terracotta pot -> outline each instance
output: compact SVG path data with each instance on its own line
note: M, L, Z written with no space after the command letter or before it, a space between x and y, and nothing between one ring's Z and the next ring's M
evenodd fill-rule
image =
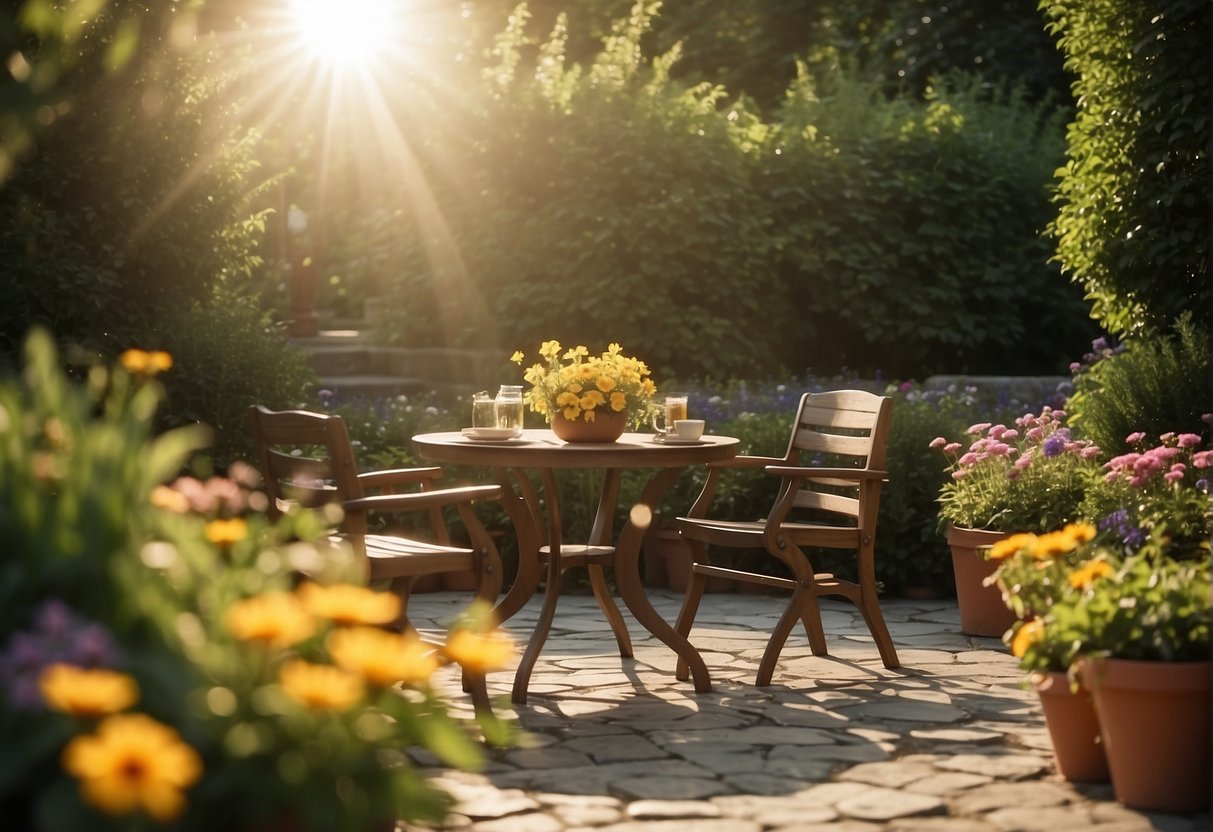
M1015 621L1014 613L1006 606L997 587L984 585L984 580L995 572L997 564L985 558L978 548L991 545L999 540L1009 537L1010 533L948 526L946 538L951 550L962 632L971 635L1000 638Z
M1077 782L1106 782L1109 778L1109 769L1100 734L1100 726L1090 692L1080 685L1076 690L1072 688L1067 674L1062 672L1033 673L1032 682L1039 696L1052 743L1055 763L1060 774L1067 780Z
M685 593L691 577L691 552L689 547L679 536L677 530L661 528L653 531L649 551L661 557L668 587L675 592ZM712 593L733 592L738 583L729 578L709 576L705 583L705 592Z
M595 419L591 423L583 419L569 420L559 413L554 414L551 421L551 427L556 436L565 442L574 443L605 443L617 441L626 428L626 414L622 413L595 411Z
M1180 813L1201 811L1210 805L1210 662L1141 661L1113 658L1084 660L1081 669L1082 684L1092 692L1117 800L1128 807L1149 811Z

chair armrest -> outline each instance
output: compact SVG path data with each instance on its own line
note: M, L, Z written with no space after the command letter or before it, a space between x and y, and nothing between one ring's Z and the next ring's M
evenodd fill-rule
M432 483L442 477L444 471L439 467L425 467L423 468L391 469L359 473L358 478L366 488L382 488L403 485Z
M806 479L843 479L857 481L865 481L876 480L884 482L888 482L888 471L873 469L830 468L788 466L784 465L769 465L764 468L766 473L773 476Z
M787 460L781 457L769 457L741 455L730 458L706 463L706 467L711 468L756 468L786 463Z
M477 499L499 499L502 493L501 487L493 485L467 486L402 494L375 495L346 501L342 507L348 511L379 511L388 512L411 511L464 503Z

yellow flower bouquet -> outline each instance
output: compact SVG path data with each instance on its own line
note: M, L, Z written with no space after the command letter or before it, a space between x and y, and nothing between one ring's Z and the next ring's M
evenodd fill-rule
M621 345L612 342L599 356L591 355L587 347L579 345L565 350L558 341L550 340L540 345L539 354L543 360L527 367L523 379L532 386L523 398L531 410L545 416L550 422L556 414L569 421L595 422L600 415L623 414L629 426L637 427L648 422L653 412L653 398L656 388L646 364L637 358L623 355ZM510 359L521 366L524 360L524 354L517 350Z

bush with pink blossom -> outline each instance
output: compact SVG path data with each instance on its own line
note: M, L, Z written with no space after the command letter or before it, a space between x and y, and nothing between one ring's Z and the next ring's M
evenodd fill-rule
M1132 555L1151 540L1157 550L1170 557L1184 559L1208 555L1213 524L1213 503L1210 499L1210 480L1213 475L1213 453L1199 434L1167 432L1149 443L1145 433L1139 431L1126 436L1126 445L1131 449L1105 462L1103 476L1089 489L1082 506L1082 513L1098 525L1103 543ZM1203 418L1208 422L1213 416L1207 413Z
M939 491L940 520L957 526L1007 532L1043 532L1057 529L1080 518L1079 508L1088 486L1098 478L1100 449L1088 441L1073 438L1065 422L1066 412L1045 406L1038 415L1030 413L1016 419L1013 428L1003 424L978 423L969 427L970 445L940 437L929 443L947 457L950 478Z

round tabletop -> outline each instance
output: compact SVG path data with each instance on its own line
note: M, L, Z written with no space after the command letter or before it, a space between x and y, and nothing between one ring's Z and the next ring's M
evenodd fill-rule
M666 443L655 441L653 434L625 433L614 443L564 443L550 429L526 429L519 438L502 441L471 440L458 431L415 435L412 440L423 459L446 463L515 468L666 468L686 466L731 458L737 453L738 439L734 437L707 435L692 443Z

